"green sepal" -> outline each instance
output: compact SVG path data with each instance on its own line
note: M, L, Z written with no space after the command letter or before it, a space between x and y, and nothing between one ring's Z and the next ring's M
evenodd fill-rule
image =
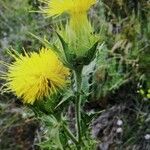
M67 61L69 64L69 68L73 69L74 67L72 62L74 62L75 61L77 56L76 55L74 52L69 49L68 45L59 33L56 32L59 39L61 43L63 50L64 53L66 57Z
M37 114L43 113L48 115L49 114L53 114L55 111L55 113L60 111L59 109L55 109L55 108L61 99L62 95L60 94L54 94L48 97L43 97L42 99L35 101L34 105L30 107L32 108L34 112L39 113Z
M85 53L85 57L84 55L82 59L83 59L83 64L86 65L87 65L94 60L95 56L96 58L97 47L99 43L99 41L98 41Z
M85 54L84 56L81 56L76 59L73 63L74 68L78 68L76 67L87 65L91 63L89 62L92 62L96 56L97 48L99 41L97 41Z
M62 99L55 108L56 109L57 109L62 106L62 105L68 101L70 101L75 98L74 94L72 90L68 89L63 95Z

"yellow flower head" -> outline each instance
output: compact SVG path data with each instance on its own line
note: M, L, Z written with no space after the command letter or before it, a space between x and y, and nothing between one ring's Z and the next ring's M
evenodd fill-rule
M82 26L80 25L86 24L88 23L87 16L87 12L92 5L96 3L96 0L40 0L43 1L47 6L45 8L41 9L44 14L49 17L54 16L58 16L65 12L66 13L68 13L71 17L70 23L74 28L74 26L79 29Z
M69 74L69 70L63 66L63 65L57 57L54 52L48 49L44 48L43 47L39 53L33 52L24 56L15 52L15 54L11 54L15 59L15 61L11 64L5 64L8 68L8 72L1 75L1 78L5 79L6 81L7 90L9 90L13 92L19 97L23 98L23 102L32 104L37 100L55 93L57 90L62 88L66 85L67 81L67 77Z
M50 16L55 16L60 15L65 12L66 12L71 15L82 14L86 13L92 5L96 3L96 0L40 0L47 4L47 8L46 6L43 10L42 8L43 13L47 14L45 15L52 17Z
M90 7L96 3L96 0L39 0L45 3L46 5L45 7L41 8L41 12L45 14L46 16L50 17L54 16L58 16L64 13L65 13L69 14L70 18L65 25L60 23L58 26L57 31L62 37L66 43L67 43L71 54L75 53L77 57L83 57L87 51L88 50L98 41L98 37L96 37L93 33L93 29L89 20L88 21L87 12L90 8Z

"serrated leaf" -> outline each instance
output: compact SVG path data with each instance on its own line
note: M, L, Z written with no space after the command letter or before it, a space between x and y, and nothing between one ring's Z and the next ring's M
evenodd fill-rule
M95 69L96 63L96 59L95 59L88 65L84 66L82 73L82 81L81 88L84 94L84 96L82 96L82 99L86 99L87 97L90 93L90 87L91 87L93 83L91 83L89 82L92 75Z
M93 61L96 56L97 47L99 42L98 40L86 53L84 58L83 56L84 65L88 65L91 61Z
M64 54L65 54L67 61L71 64L74 59L75 61L76 55L76 54L71 51L68 46L68 45L60 34L56 32L59 39L62 45ZM72 52L72 53L71 54L71 52Z
M74 92L73 94L72 90L68 90L68 92L67 90L63 97L61 101L59 103L55 108L56 109L62 105L64 103L70 99L74 97Z

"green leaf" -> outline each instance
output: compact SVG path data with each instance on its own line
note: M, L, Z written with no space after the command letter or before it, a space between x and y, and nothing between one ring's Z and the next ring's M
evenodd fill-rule
M84 57L83 56L84 65L88 65L91 61L93 61L96 56L97 48L97 47L99 43L99 41L97 41L86 53Z
M69 63L71 68L72 61L73 62L76 58L76 54L69 49L68 45L64 40L60 34L56 32L59 39L62 45L64 54L65 54L67 60ZM73 66L72 65L72 67L73 67Z
M72 90L67 90L62 99L59 103L55 108L56 109L62 105L62 104L71 99L74 97L74 94Z
M95 70L96 63L96 59L95 59L88 65L84 66L82 73L82 82L81 87L83 94L82 99L83 103L86 99L87 101L87 98L90 94L90 88L92 85L93 84L92 81L90 82L91 77L92 77Z
M44 141L38 144L40 147L41 148L52 150L55 149L64 150L62 144L60 140L60 134L61 122L60 122L56 119L54 115L44 115L39 118L44 124L45 124L46 128L48 131L46 135L44 136L47 136L47 139Z

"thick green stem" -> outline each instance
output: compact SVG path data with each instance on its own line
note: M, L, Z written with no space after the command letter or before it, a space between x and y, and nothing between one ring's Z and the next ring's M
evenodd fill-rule
M70 130L71 129L68 129L64 124L64 129L66 133L75 144L78 145L78 141L77 140Z
M80 145L82 141L82 136L81 121L81 89L82 75L81 77L82 73L82 66L81 68L77 68L74 72L75 81L76 87L76 105L75 103L76 110L76 114L77 130L77 136L79 145L78 146L79 148L77 149L82 149L79 147L81 147Z
M64 125L64 127L63 125L65 131L68 136L73 141L77 148L77 150L81 150L82 146L81 148L82 140L82 135L81 120L81 89L82 75L81 77L82 73L82 68L84 67L79 67L81 68L78 68L75 70L74 71L75 87L76 85L75 94L76 98L75 101L75 107L76 113L75 111L76 116L77 130L77 138L74 136L68 127Z
M77 135L78 141L81 141L81 106L80 105L81 101L80 103L80 98L81 97L77 96L76 105L76 114L77 128Z
M81 122L81 103L79 93L76 100L76 115L77 129L77 133L78 145L77 146L78 150L82 149L81 148L81 145L80 145L82 141L82 135Z

